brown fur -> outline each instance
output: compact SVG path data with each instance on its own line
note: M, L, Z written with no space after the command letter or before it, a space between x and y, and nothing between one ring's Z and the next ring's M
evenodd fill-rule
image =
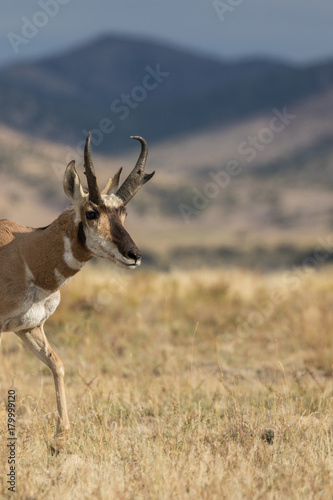
M54 291L58 289L58 284L54 274L55 267L66 278L73 276L79 271L69 268L63 259L64 251L63 235L68 235L72 243L71 247L74 256L82 262L86 262L92 258L92 254L79 244L77 234L78 228L73 222L73 209L68 209L61 214L52 224L42 231L36 230L31 234L29 239L25 239L21 244L22 251L25 260L35 279L35 284L45 290ZM42 248L43 252L35 251Z
M90 173L90 186L95 190L93 198L83 190L81 182L75 168L74 162L70 162L66 169L64 177L64 190L74 205L65 211L50 225L41 229L34 229L6 220L0 220L0 340L2 331L14 331L29 349L51 369L54 379L59 417L56 435L60 440L70 427L67 411L64 382L64 369L62 363L49 344L44 332L44 323L55 310L60 300L59 288L81 268L93 255L105 258L127 268L134 268L141 263L141 254L124 227L126 213L123 198L113 193L118 186L120 170L116 175L114 180L108 183L102 194L99 193L93 169L89 159L88 166L85 162L86 174ZM152 176L142 178L136 190ZM140 167L143 173L141 154L136 170ZM86 141L90 147L90 133ZM142 144L146 146L145 140L139 138ZM145 146L145 160L147 155L147 150ZM90 156L90 150L84 154Z
M1 324L1 316L15 309L24 299L27 287L26 280L25 264L27 265L34 277L34 282L38 287L51 292L59 289L54 272L55 268L66 278L73 276L79 271L70 269L63 260L64 248L63 235L67 233L72 242L72 251L77 260L85 262L91 259L92 254L77 241L77 228L73 223L74 211L70 208L62 213L50 226L43 230L26 227L11 221L0 220L0 291L1 296L0 309L0 326Z
M23 239L28 238L34 230L11 221L1 220L0 223L0 294L1 298L0 305L0 328L1 326L1 317L5 314L15 309L24 298L26 290L26 284L24 264L20 254L20 249L17 243Z

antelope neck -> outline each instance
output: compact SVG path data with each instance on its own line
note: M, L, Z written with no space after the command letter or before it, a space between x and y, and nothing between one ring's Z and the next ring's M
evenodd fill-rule
M92 253L86 248L83 227L74 223L74 211L71 209L67 209L48 227L40 230L38 229L28 234L22 243L24 249L25 263L29 271L31 281L37 286L48 291L55 291L61 287L83 267L92 257Z

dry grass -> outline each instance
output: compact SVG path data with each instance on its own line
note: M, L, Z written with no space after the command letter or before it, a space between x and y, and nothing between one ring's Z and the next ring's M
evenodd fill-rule
M228 499L333 498L333 402L332 398L333 324L333 270L326 269L316 274L301 273L297 280L281 274L263 276L250 272L214 270L195 272L112 274L113 270L89 266L64 291L60 308L47 324L48 337L65 364L67 392L72 430L64 451L58 456L50 456L47 445L54 431L56 422L53 382L49 370L23 349L14 335L6 334L3 339L0 381L1 385L0 492L6 497L7 452L4 445L7 436L5 402L8 389L14 387L17 394L17 499Z

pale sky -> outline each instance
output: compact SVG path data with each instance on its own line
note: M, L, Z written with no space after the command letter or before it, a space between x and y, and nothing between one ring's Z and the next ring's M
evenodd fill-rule
M204 52L222 58L229 58L249 56L269 56L299 62L308 62L318 59L333 58L333 0L148 0L36 0L28 2L24 0L7 1L3 2L0 20L0 63L16 61L45 56L49 54L65 50L86 40L108 32L141 36L156 39L196 51ZM13 36L16 41L16 51L13 45Z

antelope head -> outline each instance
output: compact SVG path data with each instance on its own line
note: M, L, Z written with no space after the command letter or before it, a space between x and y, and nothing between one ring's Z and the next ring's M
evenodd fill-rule
M88 186L88 191L84 190L76 170L74 161L70 162L66 169L64 177L64 189L66 194L72 201L75 211L76 217L75 221L78 226L79 239L94 256L108 259L123 267L134 268L141 264L141 253L124 226L125 219L127 214L126 206L142 185L151 179L155 172L146 175L145 169L148 153L147 143L142 137L136 136L130 137L141 142L141 152L134 168L119 188L119 181L122 168L108 182L104 189L100 191L98 186L90 150L91 136L89 132L86 141L84 155L84 165Z

